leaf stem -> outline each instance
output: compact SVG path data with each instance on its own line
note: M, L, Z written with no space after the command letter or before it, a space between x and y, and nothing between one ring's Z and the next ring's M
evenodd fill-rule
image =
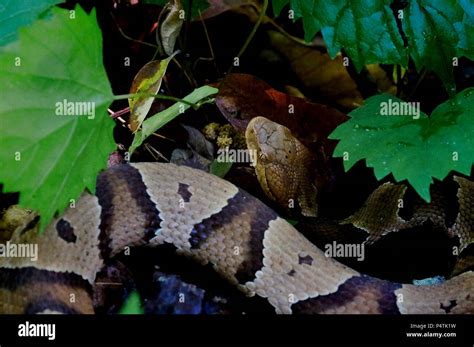
M152 97L158 99L168 100L178 102L189 105L195 109L198 105L194 103L190 102L186 100L170 96L163 95L159 94L145 93L131 93L133 94L128 94L114 95L114 100L122 100L132 98L136 96L143 96Z
M112 12L110 12L110 14L113 19L115 23L117 28L122 36L126 39L140 44L152 47L158 50L159 46L143 41L135 39L131 37L126 34L125 33L120 26Z
M320 45L313 42L307 42L304 40L294 36L290 34L283 28L279 25L271 18L267 16L265 16L266 21L271 24L271 25L288 39L300 45L307 47L319 47Z
M199 14L201 22L203 26L204 31L206 36L207 41L211 55L214 66L218 75L220 75L220 73L217 64L213 48L208 32L207 27L203 18L202 15L201 11L199 9Z
M262 9L259 15L258 19L249 35L246 40L244 44L237 55L237 58L240 58L247 48L253 38L254 37L257 30L265 17L266 12L268 7L268 0L264 0L263 8ZM227 73L231 72L234 66L232 63Z
M420 76L417 81L416 84L411 91L407 99L407 100L411 100L415 94L417 90L426 76L428 72L429 71L425 68L424 67L420 75Z

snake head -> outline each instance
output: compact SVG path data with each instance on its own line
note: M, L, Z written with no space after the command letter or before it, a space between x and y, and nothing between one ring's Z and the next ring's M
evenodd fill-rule
M303 215L308 216L316 216L317 206L316 202L317 190L315 185L311 183L310 168L307 164L312 162L312 156L310 152L299 140L294 137L288 128L263 117L255 117L248 124L245 135L248 148L253 153L252 158L258 180L263 190L270 199L276 202L287 211L291 211L297 201Z
M256 117L251 120L248 125L246 131L246 138L248 149L256 152L256 158L258 158L264 163L281 163L285 165L292 163L296 160L298 160L297 146L299 141L292 135L289 129L264 117Z

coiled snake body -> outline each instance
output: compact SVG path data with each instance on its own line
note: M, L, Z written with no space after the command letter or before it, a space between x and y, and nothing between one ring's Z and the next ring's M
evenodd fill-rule
M179 254L190 257L203 264L210 263L217 272L249 296L258 295L268 300L278 313L474 313L474 272L468 271L437 285L421 286L394 283L364 275L328 257L271 209L249 194L223 179L191 168L161 163L133 163L111 167L98 176L96 195L84 193L73 208L68 209L61 217L53 221L41 236L33 230L16 230L9 242L18 244L25 243L38 243L38 258L36 262L28 258L0 258L0 313L94 313L91 293L97 273L104 265L104 261L131 246L149 246L158 249L165 244L172 244ZM467 242L472 232L474 204L472 181L458 177L459 214L452 229ZM306 195L301 200L302 209L308 208ZM362 219L353 217L353 224Z

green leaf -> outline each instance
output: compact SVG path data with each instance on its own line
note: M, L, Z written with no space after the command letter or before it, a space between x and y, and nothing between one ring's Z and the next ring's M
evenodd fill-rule
M333 59L342 47L353 61L356 69L360 71L363 66L367 64L378 63L407 65L407 52L397 26L395 18L390 7L391 0L362 0L356 1L336 0L332 1L318 0L290 0L290 6L295 12L295 20L302 16L305 33L305 40L310 41L320 29L327 44L330 55ZM277 6L282 7L282 3L279 0Z
M316 0L273 0L274 8L279 11L288 3L294 12L294 20L302 18L306 41L310 41L320 29L325 40L330 54L333 58L342 48L352 60L358 72L365 65L374 63L397 64L407 67L408 53L413 57L418 70L424 67L434 71L442 80L451 96L456 92L453 74L453 58L463 56L474 59L474 2L470 0L410 0L407 8L397 15L401 16L402 26L408 41L408 48L404 48L404 43L390 5L393 0L360 0L356 1L336 0L332 1Z
M115 147L112 135L113 123L106 111L113 97L102 60L102 39L94 11L89 16L78 6L75 11L75 19L70 19L70 12L55 7L50 18L36 21L32 26L20 29L19 40L5 47L0 51L0 84L2 88L2 101L0 105L0 160L3 167L0 173L0 180L7 192L20 191L20 205L37 210L41 216L41 227L46 226L57 211L62 212L72 199L77 198L86 187L93 192L97 173L106 166L108 155ZM90 108L71 110L72 115L66 115L68 110L61 110L64 101L79 104L70 104L77 107L81 103Z
M273 11L275 16L278 16L281 12L284 7L288 4L288 0L273 0L272 3Z
M273 0L272 5L274 9L274 14L278 15L285 6L290 2L290 7L293 13L289 13L290 19L291 17L295 21L301 18L303 22L303 26L305 35L305 40L309 42L313 39L315 35L321 28L321 26L317 16L313 15L315 10L316 11L318 10L314 8L317 6L317 2L313 1L289 0Z
M177 102L168 108L145 120L142 124L142 129L136 132L132 144L129 149L129 153L133 153L135 149L141 145L146 138L166 124L181 114L191 106L181 102ZM182 99L193 104L197 103L203 99L217 93L218 89L208 86L204 86L194 90L194 91Z
M169 63L176 53L167 58L159 61L157 60L151 61L142 67L136 75L133 81L129 92L132 94L138 94L128 99L131 114L130 121L131 130L135 132L141 125L149 111L154 101L154 97L159 91Z
M217 176L222 178L228 173L231 168L233 164L233 162L225 161L227 162L221 162L216 159L214 159L211 164L210 167L210 173Z
M472 60L474 60L474 0L459 0L459 5L463 8L464 12L463 23L463 30L460 31L460 38L459 42L457 46L457 51L459 55L463 55L467 57Z
M17 33L19 28L30 24L40 15L54 5L61 2L61 0L3 0L0 4L0 47L17 39Z
M204 11L211 6L208 0L183 0L182 2L185 13L185 18L193 20L199 17L199 13ZM140 3L157 5L162 7L168 3L168 0L144 0Z
M135 290L130 293L130 294L125 301L119 311L119 314L144 314L144 310L139 293Z
M335 156L344 157L344 166L347 171L360 159L365 159L368 167L373 167L376 178L380 179L392 172L396 181L407 180L426 201L430 200L429 186L433 182L432 178L443 179L453 170L464 174L469 175L474 161L474 119L473 115L474 103L474 88L469 88L458 94L455 98L440 105L434 111L429 119L425 113L420 113L419 118L406 112L401 115L384 115L385 106L394 105L403 105L401 100L389 95L378 95L367 99L365 105L351 112L349 120L341 125L331 134L330 138L341 140L336 147Z
M295 12L295 18L302 16L303 26L305 34L305 40L309 42L313 39L315 35L321 28L320 22L316 16L313 16L313 13L317 12L317 2L313 1L305 1L291 0L292 5Z
M455 92L455 83L453 73L453 66L452 61L454 57L462 55L471 55L468 50L467 44L473 42L472 36L473 34L472 27L469 28L469 19L464 17L468 15L459 4L457 0L411 0L402 21L403 28L407 35L409 45L410 53L419 71L423 66L431 70L435 71L444 83L448 91L453 95ZM471 11L474 10L471 6Z
M399 64L407 67L407 54L403 40L398 30L397 24L390 7L391 0L363 0L355 2L339 0L332 2L320 2L324 9L319 9L320 19L322 26L322 33L328 45L330 54L333 58L340 49L344 48L347 54L353 61L356 68L359 72L364 65L381 62L385 64Z

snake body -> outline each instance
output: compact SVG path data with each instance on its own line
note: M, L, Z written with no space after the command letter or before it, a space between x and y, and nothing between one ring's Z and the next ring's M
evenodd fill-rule
M198 170L166 163L134 163L114 166L101 173L97 181L96 195L84 193L73 208L69 208L61 217L53 221L40 236L31 225L17 229L9 242L15 244L38 244L38 259L0 257L0 313L94 313L91 295L97 275L107 260L133 246L154 247L158 253L162 246L174 246L178 254L191 258L202 264L210 264L224 278L249 296L257 295L266 299L280 313L474 313L474 272L468 271L437 285L419 286L389 282L362 274L328 257L287 222L259 200L225 180ZM474 204L472 182L460 177L458 195L461 208L457 219L458 227L468 233L472 230Z

